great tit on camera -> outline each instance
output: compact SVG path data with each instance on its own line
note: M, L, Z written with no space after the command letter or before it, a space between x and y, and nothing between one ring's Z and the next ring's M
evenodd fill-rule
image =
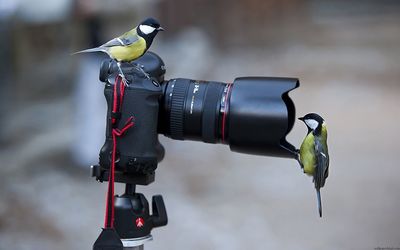
M137 59L143 55L149 48L158 32L164 30L156 19L152 18L148 18L143 21L137 26L131 30L118 37L113 39L98 47L79 51L73 54L83 53L98 52L102 52L107 54L111 58L117 61L118 67L123 78L125 79L122 71L120 67L122 62L130 62ZM139 65L135 65L138 70L148 77L148 76Z
M322 208L320 190L324 185L329 172L329 158L327 142L327 127L325 122L323 118L317 114L313 113L310 113L298 119L302 121L307 125L308 132L300 148L299 160L300 164L303 169L304 173L313 177L314 186L315 186L317 194L319 215L322 217Z

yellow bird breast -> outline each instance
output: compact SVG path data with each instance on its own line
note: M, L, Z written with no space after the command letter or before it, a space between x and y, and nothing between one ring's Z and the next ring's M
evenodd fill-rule
M146 50L146 42L141 36L138 40L130 45L126 46L116 46L109 48L109 52L117 61L128 62L132 61L138 58L144 54Z
M316 160L315 156L314 147L314 135L311 133L309 133L304 140L300 148L300 160L303 166L303 169L305 173L309 175L313 175L315 171Z
M300 148L300 160L303 166L304 173L308 174L309 175L314 175L317 162L317 161L315 153L315 140L314 135L312 132L308 134L307 135L302 144ZM322 125L321 135L320 135L323 141L326 152L327 154L327 129L325 124Z

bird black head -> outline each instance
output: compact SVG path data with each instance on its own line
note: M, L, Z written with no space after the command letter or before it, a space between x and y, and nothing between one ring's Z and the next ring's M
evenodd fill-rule
M157 34L159 31L163 31L164 30L156 19L152 18L148 18L143 21L137 26L137 34L142 37L146 40L146 45L147 49L150 47L154 38Z
M297 118L302 121L306 124L306 125L308 129L308 132L314 131L318 133L321 131L322 124L324 123L324 119L319 115L315 113L310 113L308 114L307 114L303 117Z
M159 31L163 31L164 30L161 26L158 20L157 20L153 18L147 18L139 24L137 28L138 34L142 36L143 37L150 36L154 37Z

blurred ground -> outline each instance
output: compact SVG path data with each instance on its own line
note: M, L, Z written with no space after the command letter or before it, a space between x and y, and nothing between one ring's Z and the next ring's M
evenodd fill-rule
M317 214L315 195L311 179L303 175L296 162L289 160L245 155L230 152L227 146L175 141L160 136L166 151L166 158L158 167L155 184L137 189L147 195L163 194L169 217L169 226L153 230L154 241L146 245L146 249L371 249L378 247L400 248L400 189L397 146L400 136L397 131L400 120L400 26L399 5L383 3L348 4L344 1L332 4L311 1L304 5L306 20L287 23L268 32L276 35L268 46L247 47L243 45L215 46L215 42L202 27L178 30L174 37L157 37L152 50L163 58L167 66L167 78L182 77L211 80L232 81L236 76L254 75L299 77L302 86L291 93L299 116L311 111L321 113L328 122L331 160L331 170L326 186L322 191L324 216L321 220ZM0 149L0 249L89 249L97 236L103 220L105 185L101 185L89 178L89 168L79 168L71 155L71 147L78 142L74 116L76 109L73 85L67 75L57 82L37 83L26 74L17 78L18 89L9 84L2 87L2 101ZM307 131L302 124L297 123L287 139L297 146ZM42 64L51 65L55 58ZM293 34L281 31L297 30ZM68 60L64 65L75 64ZM22 83L20 78L30 80ZM103 109L99 106L100 118ZM53 70L60 70L56 64Z

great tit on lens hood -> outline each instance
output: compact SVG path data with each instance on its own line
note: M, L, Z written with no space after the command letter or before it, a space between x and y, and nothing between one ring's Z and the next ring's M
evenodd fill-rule
M327 142L327 128L326 124L324 120L320 115L314 113L310 113L298 119L302 121L306 124L308 131L307 135L303 141L300 150L299 161L304 172L308 175L313 176L313 180L317 193L319 215L322 217L322 208L320 190L324 185L329 172L329 158Z

